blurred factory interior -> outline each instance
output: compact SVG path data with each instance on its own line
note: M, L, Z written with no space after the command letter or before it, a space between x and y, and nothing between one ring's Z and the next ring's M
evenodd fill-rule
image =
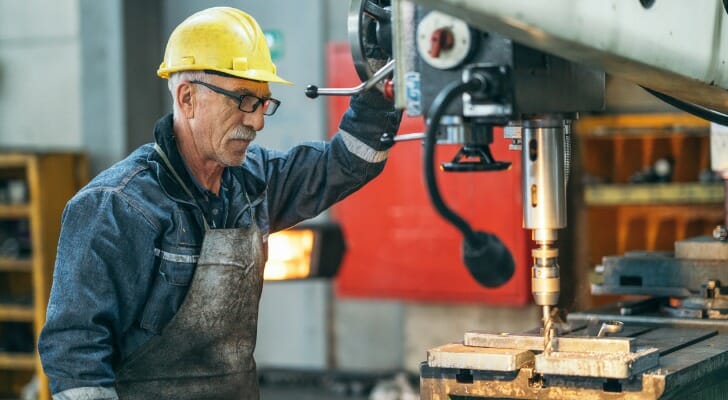
M350 3L342 0L213 1L209 0L0 0L0 399L48 390L27 384L37 375L38 363L33 353L51 277L61 207L89 178L118 161L140 145L151 141L155 121L172 110L166 82L155 75L171 30L188 15L205 8L222 5L240 8L254 16L265 30L277 69L296 85L271 87L283 106L255 140L260 145L283 150L302 141L327 139L335 130L348 101L345 97L310 99L303 94L307 85L350 87L360 83L351 59L347 21ZM497 127L492 150L496 159L514 162L511 171L483 173L484 178L466 174L438 175L443 196L476 228L497 233L513 253L517 271L506 285L488 289L475 281L461 260L459 232L436 214L426 196L419 141L395 144L382 177L306 226L340 226L343 239L317 244L344 247L336 277L265 282L260 308L256 354L263 399L310 398L375 398L375 384L395 380L419 393L420 364L427 359L427 349L461 340L464 331L524 332L540 325L542 308L532 300L530 275L530 234L522 226L519 151L508 151L509 142ZM710 169L710 123L664 103L632 82L607 74L605 81L605 106L602 111L581 113L573 125L571 177L567 189L568 225L559 235L561 282L560 308L572 313L603 305L623 297L591 295L594 271L604 256L634 251L673 251L674 241L711 233L725 218L723 181ZM407 117L400 133L423 132L422 117ZM442 160L450 159L458 147L449 144L441 148Z

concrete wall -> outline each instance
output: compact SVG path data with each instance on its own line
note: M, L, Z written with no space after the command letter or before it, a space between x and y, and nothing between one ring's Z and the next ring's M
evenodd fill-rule
M0 147L33 150L65 149L86 151L90 154L94 172L122 158L126 150L124 92L121 14L121 0L30 0L26 1L0 0Z
M79 7L79 0L28 0L24 1L10 0L0 0L0 147L39 148L61 148L72 149L81 147L81 50Z
M126 156L127 151L126 100L123 45L122 0L79 0L80 7L81 57L81 72L82 76L79 88L81 96L81 148L90 155L92 175Z

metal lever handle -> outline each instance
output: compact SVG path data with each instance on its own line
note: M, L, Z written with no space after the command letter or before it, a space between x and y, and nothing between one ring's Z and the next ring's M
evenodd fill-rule
M604 337L608 333L617 333L622 332L623 328L623 323L620 321L607 321L603 322L597 335L597 337Z
M313 99L320 95L343 96L350 96L364 92L369 90L382 80L394 70L395 60L391 60L381 68L373 74L371 78L357 86L352 88L319 88L314 85L310 85L307 87L305 92L306 96Z
M392 145L397 142L405 141L418 140L426 138L424 133L415 133L403 134L395 136L395 135L388 133L383 133L380 138L380 142L386 145Z

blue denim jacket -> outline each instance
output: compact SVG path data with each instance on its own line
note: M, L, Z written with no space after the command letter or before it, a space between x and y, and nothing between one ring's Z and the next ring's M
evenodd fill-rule
M79 398L114 397L115 368L131 353L160 333L181 305L194 272L203 237L203 210L184 191L169 172L151 143L139 148L126 158L101 173L69 201L64 211L46 323L41 334L38 346L44 370L50 380L51 390L61 398ZM252 206L255 210L256 221L264 236L315 216L358 189L381 172L388 152L377 140L383 132L396 133L400 116L388 107L368 106L363 98L354 98L342 121L340 130L330 142L307 142L284 153L250 145L243 166L228 168L226 227L250 226L251 213L245 211ZM175 169L189 188L197 187L177 149L172 128L172 115L158 121L154 132L156 141L166 153ZM203 195L196 189L194 195Z

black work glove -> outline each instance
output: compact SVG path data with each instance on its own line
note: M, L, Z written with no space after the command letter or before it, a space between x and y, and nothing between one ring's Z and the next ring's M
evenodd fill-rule
M388 149L393 145L394 141L381 142L380 138L384 133L394 136L398 130L402 115L401 111L395 109L392 101L385 98L378 89L374 88L366 92L352 96L349 108L343 116L339 128L360 140L375 150L379 151Z

